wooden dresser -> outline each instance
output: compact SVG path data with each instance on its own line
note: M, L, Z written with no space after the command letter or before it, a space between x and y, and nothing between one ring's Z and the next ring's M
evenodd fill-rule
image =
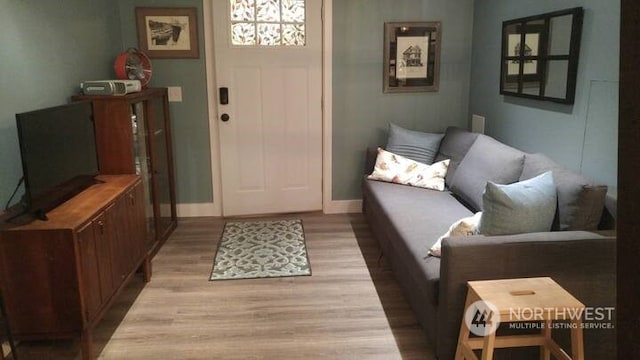
M132 276L141 268L146 282L150 280L151 270L146 238L144 192L140 177L135 175L101 175L96 178L101 181L49 212L47 221L36 220L26 225L13 225L2 221L0 235L0 282L8 319L13 334L16 339L40 339L81 337L83 359L92 359L92 329L101 318Z

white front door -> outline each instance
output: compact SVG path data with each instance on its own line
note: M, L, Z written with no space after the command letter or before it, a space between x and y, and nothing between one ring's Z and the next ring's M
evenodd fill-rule
M322 0L213 0L214 47L218 103L217 107L222 185L222 209L225 216L322 210L322 33L321 12Z

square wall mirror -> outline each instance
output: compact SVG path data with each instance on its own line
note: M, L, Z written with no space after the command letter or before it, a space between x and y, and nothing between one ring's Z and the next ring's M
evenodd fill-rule
M582 7L577 7L503 22L502 35L500 94L537 99L569 104L573 104L575 97L576 82L582 25L583 11Z

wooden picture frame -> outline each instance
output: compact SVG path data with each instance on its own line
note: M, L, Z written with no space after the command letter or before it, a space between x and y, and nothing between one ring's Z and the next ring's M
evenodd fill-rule
M383 76L385 93L406 92L419 92L438 91L439 85L440 50L441 35L440 28L440 22L386 22L384 32L384 65Z
M199 50L197 24L197 9L194 7L185 8L171 7L135 7L138 42L138 48L150 58L199 58Z

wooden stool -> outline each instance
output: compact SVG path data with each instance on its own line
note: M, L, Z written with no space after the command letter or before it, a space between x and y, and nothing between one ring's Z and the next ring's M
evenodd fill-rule
M478 359L472 350L482 349L482 360L492 360L495 348L505 348L529 346L542 346L541 360L549 360L552 353L556 359L577 360L584 360L582 320L585 306L581 303L549 277L481 281L469 281L464 315L462 319L455 360ZM532 323L539 322L543 330L538 334L496 336L495 329L500 322L519 323ZM568 325L571 329L571 358L551 337L552 322L557 320L569 321ZM480 327L493 326L483 334L478 334ZM469 331L482 336L469 338ZM472 330L468 325L470 314Z

